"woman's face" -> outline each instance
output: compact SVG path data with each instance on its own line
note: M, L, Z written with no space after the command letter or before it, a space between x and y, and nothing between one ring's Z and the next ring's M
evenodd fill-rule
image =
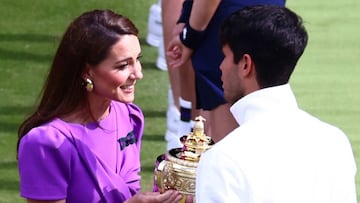
M113 100L122 102L129 103L134 101L135 85L136 81L143 77L141 64L139 60L141 56L141 50L138 38L134 35L123 35L118 42L113 45L107 58L104 59L100 64L95 67L91 67L88 71L88 77L94 82L94 88L91 94L97 99Z

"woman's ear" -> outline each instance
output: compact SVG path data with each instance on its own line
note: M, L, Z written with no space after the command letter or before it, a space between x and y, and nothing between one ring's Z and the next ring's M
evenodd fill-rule
M85 79L90 78L91 74L91 69L90 65L86 64L85 68L82 74L82 77L85 81Z

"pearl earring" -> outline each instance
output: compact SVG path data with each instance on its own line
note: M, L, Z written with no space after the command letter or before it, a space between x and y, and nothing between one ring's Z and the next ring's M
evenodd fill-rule
M94 85L92 81L88 78L85 79L86 82L85 87L88 92L89 92L93 91Z

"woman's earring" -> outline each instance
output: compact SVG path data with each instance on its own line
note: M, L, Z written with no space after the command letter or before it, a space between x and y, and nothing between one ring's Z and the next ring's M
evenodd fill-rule
M88 78L86 78L85 81L86 84L85 85L86 90L89 92L93 91L94 85L92 81Z

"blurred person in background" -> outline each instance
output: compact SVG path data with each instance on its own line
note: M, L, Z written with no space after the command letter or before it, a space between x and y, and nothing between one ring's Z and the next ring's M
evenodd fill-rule
M187 61L186 63L182 64L181 68L168 68L169 78L171 91L170 96L173 101L174 105L170 104L167 115L168 119L168 127L165 136L167 143L167 150L182 147L182 144L180 140L181 137L191 132L195 117L200 115L202 113L195 108L196 101L195 94L195 82L194 73L191 61ZM177 24L182 8L183 0L161 0L162 21L163 33L163 46L167 48L172 37L174 32L177 32ZM171 61L165 54L167 63Z
M226 102L223 93L221 77L221 72L219 66L223 58L220 42L218 38L218 34L220 26L224 19L236 10L248 5L268 4L285 6L285 0L185 0L183 6L178 25L174 30L174 34L167 47L167 54L170 60L169 65L173 68L180 68L191 60L195 74L196 101L195 108L202 110L207 120L206 125L207 134L217 143L222 137L238 126L235 120L229 110L230 104Z

